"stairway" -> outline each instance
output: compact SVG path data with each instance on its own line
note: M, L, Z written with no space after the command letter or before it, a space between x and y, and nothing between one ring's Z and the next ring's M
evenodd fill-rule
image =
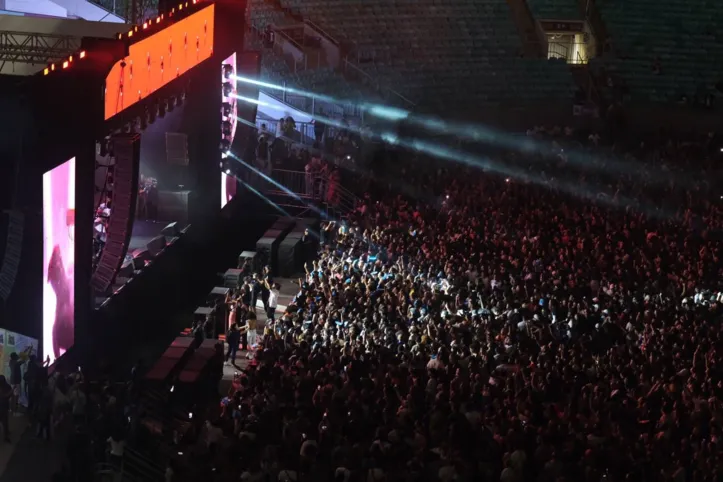
M605 41L608 37L607 31L601 15L596 5L595 0L578 0L580 10L590 29L595 40L595 56L600 56L603 54Z
M517 29L522 42L522 52L525 58L545 58L547 54L547 45L546 38L533 15L526 0L506 0L511 10L512 19Z
M570 64L570 69L573 80L580 91L584 93L587 108L594 108L598 110L598 112L604 110L604 101L596 84L595 80L590 71L590 68L588 64Z

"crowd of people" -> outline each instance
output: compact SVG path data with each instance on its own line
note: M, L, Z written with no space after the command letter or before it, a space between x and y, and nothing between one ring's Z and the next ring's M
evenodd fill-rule
M406 154L375 176L380 180L345 221L324 224L318 256L310 262L293 301L278 319L268 323L253 365L241 375L221 417L212 427L227 437L215 439L209 468L248 481L488 480L493 481L714 481L723 477L719 461L723 430L723 374L716 367L716 357L722 352L719 230L721 226L720 196L714 193L716 137L650 140L630 146L607 144L595 134L581 136L564 129L534 129L518 142L523 151L495 151L502 173L437 162ZM530 148L538 140L548 147Z
M717 355L723 353L721 257L722 197L715 191L721 140L712 134L682 139L664 136L613 143L595 134L557 128L534 128L505 147L485 148L484 167L428 159L422 152L393 154L372 168L374 181L345 220L325 220L314 244L294 298L282 313L278 311L279 285L268 268L255 275L249 265L230 301L227 361L236 365L237 349L249 350L251 363L236 375L231 393L196 432L192 449L180 448L186 458L170 463L166 480L321 481L347 482L408 481L594 482L631 480L712 482L723 478L719 461L723 434L723 373L716 368ZM111 462L122 456L129 406L116 403L112 386L75 405L83 375L74 373L52 382L50 414L98 421L101 444L86 446L81 435L70 460L80 461L86 450L107 450ZM480 155L481 147L457 142L453 152ZM200 324L193 336L207 337Z

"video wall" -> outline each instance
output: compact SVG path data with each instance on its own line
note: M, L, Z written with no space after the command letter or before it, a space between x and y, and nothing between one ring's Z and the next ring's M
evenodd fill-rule
M43 355L43 360L48 360L52 363L71 348L74 342L74 283L75 229L75 157L43 174Z
M133 105L212 56L213 50L215 4L211 5L165 28L150 36L130 45L129 55L115 64L106 78L105 105L105 116L106 120Z
M24 375L27 369L27 363L31 355L38 355L38 340L10 331L0 329L0 374L4 375L8 381L13 382L11 375L11 366L10 362L13 357L13 354L17 354L17 361L22 363L21 368L21 389L19 395L19 403L24 406L28 407L27 391L25 387Z

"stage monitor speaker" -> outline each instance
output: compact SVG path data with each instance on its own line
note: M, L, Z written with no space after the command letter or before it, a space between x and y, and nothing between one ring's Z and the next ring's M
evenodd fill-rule
M178 237L182 234L179 228L179 226L177 222L172 222L167 225L161 232L162 236L174 237Z
M118 272L116 279L118 281L120 281L120 278L129 279L133 277L135 269L135 260L127 258L123 263L122 266Z
M247 260L250 265L252 272L260 271L260 268L257 256L255 251L243 251L238 258L238 268L241 268Z
M189 208L189 197L191 194L191 190L158 190L158 219L163 220L175 220L181 223L187 223L189 216L188 210Z
M153 260L154 257L148 249L144 248L137 248L132 253L132 258L133 262L134 270L142 270L145 266L147 262Z
M157 256L167 245L165 237L166 236L160 235L154 238L149 242L148 242L146 246L148 250L153 256Z
M286 278L291 277L301 269L302 250L301 235L291 232L281 243L278 252L279 275Z
M270 265L273 275L278 275L278 248L280 244L286 236L295 226L295 218L284 217L278 219L270 229L257 241L256 246L257 257L261 266Z

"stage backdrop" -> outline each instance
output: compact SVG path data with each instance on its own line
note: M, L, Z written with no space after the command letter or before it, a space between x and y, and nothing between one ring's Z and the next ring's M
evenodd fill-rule
M67 351L74 343L74 314L75 216L75 157L43 174L43 360L49 359L51 363Z
M27 362L30 355L38 353L38 340L10 331L0 329L0 374L4 375L9 382L10 378L10 357L12 353L18 353L20 360ZM20 405L27 406L28 402L25 387L25 382L23 379L19 399ZM27 368L27 363L24 363L21 369L23 377Z

